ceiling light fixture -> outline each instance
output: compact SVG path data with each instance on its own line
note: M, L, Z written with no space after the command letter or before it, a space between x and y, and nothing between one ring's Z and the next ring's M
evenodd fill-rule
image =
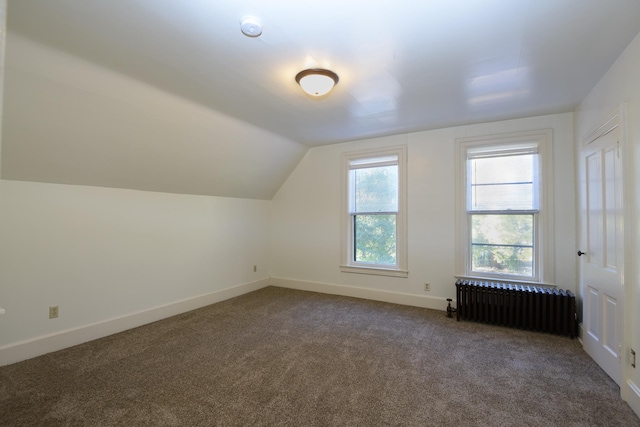
M298 73L295 78L296 81L306 93L312 96L317 97L323 96L332 90L334 86L338 83L339 79L337 74L329 70L323 69L307 69Z

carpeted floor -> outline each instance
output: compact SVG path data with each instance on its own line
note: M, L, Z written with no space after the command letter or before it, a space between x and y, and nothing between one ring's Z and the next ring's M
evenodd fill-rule
M640 421L619 395L619 388L582 350L578 340L448 319L443 312L271 287L247 295L112 336L13 365L0 368L0 426L380 426L640 426Z

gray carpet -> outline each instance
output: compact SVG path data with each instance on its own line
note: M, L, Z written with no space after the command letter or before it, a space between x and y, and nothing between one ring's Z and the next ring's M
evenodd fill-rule
M640 426L640 421L619 396L619 387L583 352L578 341L569 338L447 319L443 312L272 287L132 330L13 365L0 368L0 426L14 426L344 426Z

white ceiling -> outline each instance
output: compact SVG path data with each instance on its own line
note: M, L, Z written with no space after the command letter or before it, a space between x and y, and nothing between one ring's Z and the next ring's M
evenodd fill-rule
M67 52L307 146L479 122L571 111L582 100L640 29L640 0L326 0L310 2L297 0L9 0L8 30ZM311 67L331 68L341 79L332 93L322 100L304 95L293 79L298 71ZM260 38L243 37L238 23L245 14L260 17L265 29Z

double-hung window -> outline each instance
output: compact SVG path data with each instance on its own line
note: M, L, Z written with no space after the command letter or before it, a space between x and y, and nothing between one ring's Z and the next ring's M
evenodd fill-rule
M402 147L343 154L344 177L343 182L344 195L343 200L342 239L342 260L341 271L346 272L388 275L406 277L406 180L405 176L406 148Z
M460 165L459 210L463 210L459 223L459 265L460 275L465 276L536 282L552 279L553 265L553 247L551 241L551 196L549 155L551 136L551 131L539 131L480 138L468 138L457 141Z

